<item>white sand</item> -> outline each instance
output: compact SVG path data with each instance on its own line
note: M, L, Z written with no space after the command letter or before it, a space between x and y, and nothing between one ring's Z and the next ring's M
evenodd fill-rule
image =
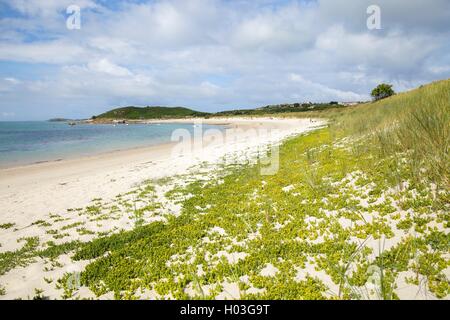
M107 153L95 156L37 164L0 170L0 201L2 209L0 213L0 223L16 223L17 228L23 227L49 213L58 213L68 208L84 207L94 198L108 199L126 191L145 180L185 173L188 168L204 161L212 162L217 161L228 152L236 152L283 139L293 134L304 132L320 124L306 119L284 120L263 118L253 119L245 119L231 118L229 119L214 119L202 120L206 124L227 124L235 128L241 128L245 131L249 129L267 129L278 130L273 136L259 135L254 139L248 139L243 131L235 133L233 142L224 147L225 143L212 143L201 150L195 150L193 154L186 154L182 156L173 156L172 152L176 142L157 146ZM192 122L192 120L172 120L172 122ZM1 247L0 251L5 251L5 247ZM0 230L0 243L2 243Z
M0 213L0 224L15 223L14 227L5 230L0 228L0 252L12 251L21 248L25 242L17 240L24 237L38 237L41 244L55 239L42 228L31 224L38 220L48 221L49 214L60 214L65 220L48 228L71 234L54 242L61 243L77 240L87 241L95 235L79 235L74 229L62 231L62 227L74 222L86 222L87 229L98 231L109 231L115 228L133 228L128 215L124 213L124 219L101 221L101 227L94 223L89 223L75 212L67 212L68 208L83 208L91 204L93 199L101 198L107 203L119 194L124 194L145 181L180 174L188 173L190 168L205 162L212 164L219 163L224 156L232 154L237 162L245 161L248 154L257 151L259 147L275 144L290 136L311 130L324 124L310 119L233 118L227 119L221 118L204 120L203 124L220 124L227 125L227 135L223 141L204 138L202 148L197 147L192 153L174 154L177 146L176 142L150 147L113 152L82 158L42 163L0 170L0 202L2 209ZM0 286L6 288L6 295L0 297L2 299L26 298L33 297L35 288L43 289L45 295L51 298L60 298L61 292L55 289L55 283L46 283L44 278L56 280L70 267L82 269L84 262L73 264L65 254L57 260L65 266L52 268L51 263L38 259L32 264L25 267L18 267L0 276ZM192 120L177 120L172 122L192 122ZM150 218L156 220L165 218L157 216ZM173 211L168 206L165 211Z

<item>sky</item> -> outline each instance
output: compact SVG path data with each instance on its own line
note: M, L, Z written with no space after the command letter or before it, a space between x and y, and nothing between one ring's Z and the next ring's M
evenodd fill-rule
M383 82L393 84L396 91L404 91L435 80L450 78L450 0L259 0L155 0L151 1L71 0L0 0L0 121L21 120L41 120L55 117L86 118L119 106L138 105L186 106L201 111L213 112L222 110L257 107L277 103L346 101L369 100L371 89ZM67 28L67 19L73 22L73 12L66 12L70 4L80 7L80 28ZM379 28L368 28L367 20L375 17L368 7L375 4L380 10Z

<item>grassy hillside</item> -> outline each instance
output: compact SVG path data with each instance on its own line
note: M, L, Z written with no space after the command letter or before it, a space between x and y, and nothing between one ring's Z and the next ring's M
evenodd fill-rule
M322 113L321 115L331 120L331 129L337 135L341 135L366 138L372 151L383 157L399 157L407 154L410 161L410 170L419 179L425 178L442 182L447 188L449 184L449 178L450 117L450 79L438 81L411 91L402 93L373 103L339 110L334 110Z
M299 113L306 112L327 110L332 109L344 109L345 106L340 105L336 102L331 102L329 103L300 103L286 104L270 105L263 107L252 109L246 109L232 110L219 112L214 114L216 116L256 116L261 116L270 114L274 114L278 115L280 114Z
M251 116L278 115L294 113L314 112L327 110L342 109L347 108L336 103L302 103L304 104L295 103L293 104L289 104L269 105L264 107L252 109L245 109L224 111L215 113L208 113L195 111L187 108L179 107L131 107L133 106L114 109L93 118L96 119L126 119L133 120L174 118L195 117L214 117L237 116Z
M401 93L391 97L375 102L351 107L327 109L316 112L295 113L284 115L288 117L314 117L330 119L330 130L337 136L347 136L363 138L368 140L367 148L372 147L372 151L383 156L394 156L406 153L413 161L411 169L416 175L420 176L420 171L427 169L426 177L441 181L448 186L449 167L450 127L450 78L426 85L408 92Z
M418 178L422 178L420 172L423 172L422 176L432 180L440 181L449 187L449 176L450 118L450 79L427 85L413 91L399 94L391 98L373 103L372 107L362 106L357 110L352 110L336 119L336 126L348 134L370 134L372 140L382 156L406 153L411 161L411 170Z
M193 117L197 117L206 116L208 113L198 112L187 108L181 107L163 107L157 106L149 107L136 107L130 106L128 107L118 108L99 115L95 118L100 119L123 119L136 120L153 119L176 118Z

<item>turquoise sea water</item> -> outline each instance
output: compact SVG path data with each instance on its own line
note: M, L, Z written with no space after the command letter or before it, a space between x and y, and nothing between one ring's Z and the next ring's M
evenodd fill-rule
M0 167L8 167L45 161L49 161L91 155L117 150L129 149L138 147L149 146L171 141L171 137L173 130L181 128L186 129L193 134L194 128L192 124L144 124L122 125L100 124L93 125L89 124L82 124L71 126L63 122L0 122ZM203 125L203 130L210 128L221 128L216 126Z

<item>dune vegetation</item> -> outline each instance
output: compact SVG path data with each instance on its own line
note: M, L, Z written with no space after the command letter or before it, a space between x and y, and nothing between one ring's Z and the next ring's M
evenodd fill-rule
M16 253L11 263L28 260L33 256L53 260L62 254L70 254L72 261L85 264L80 276L80 285L91 290L97 298L112 294L119 299L153 298L158 299L382 299L430 298L448 299L450 294L449 278L450 228L449 152L450 80L445 80L374 102L353 107L315 112L290 113L289 116L323 117L329 120L327 126L307 134L288 139L280 147L280 166L276 175L260 176L261 164L226 165L208 170L200 167L198 174L174 177L165 180L149 181L132 192L132 200L117 199L113 204L97 200L89 208L71 209L98 221L126 214L134 215L136 224L133 230L114 232L88 241L46 245L38 250L32 240L27 240L26 248ZM79 298L78 288L71 285L69 272L56 282L66 298ZM10 270L5 260L0 271ZM158 190L165 190L162 196L156 196ZM176 214L167 209L179 207ZM78 224L72 229L84 232ZM49 231L52 226L41 226Z

